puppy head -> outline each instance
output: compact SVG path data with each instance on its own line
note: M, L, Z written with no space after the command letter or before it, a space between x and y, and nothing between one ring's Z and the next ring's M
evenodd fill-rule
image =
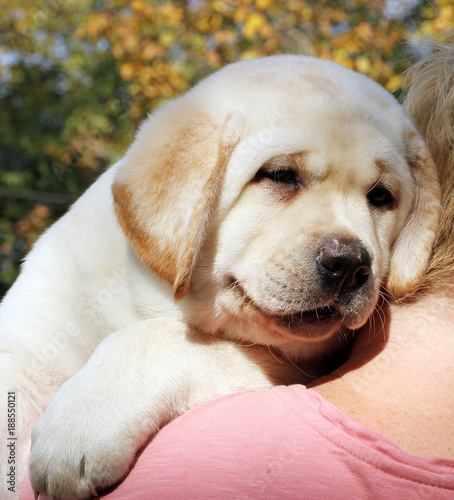
M164 106L147 121L124 159L113 188L117 216L136 253L157 274L172 285L176 300L186 296L187 319L206 330L221 331L245 340L294 349L297 356L306 355L330 342L337 330L360 327L375 308L381 286L387 286L390 293L399 297L413 290L428 262L438 214L438 189L435 171L424 145L395 99L369 79L326 61L297 56L280 56L234 64L209 77L186 95Z

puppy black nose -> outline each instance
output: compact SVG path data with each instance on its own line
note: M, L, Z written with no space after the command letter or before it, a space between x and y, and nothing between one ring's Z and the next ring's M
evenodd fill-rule
M342 291L355 291L365 284L368 279L371 268L371 257L367 250L357 241L353 240L333 238L326 241L319 250L316 259L317 263L324 285L337 292Z

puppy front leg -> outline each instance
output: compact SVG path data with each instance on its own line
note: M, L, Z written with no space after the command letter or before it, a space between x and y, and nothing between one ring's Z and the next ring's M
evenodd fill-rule
M101 343L85 366L62 386L33 430L30 464L30 477L34 492L45 493L54 500L87 498L98 490L114 484L126 475L137 452L160 427L189 408L224 394L239 390L253 390L269 388L277 381L272 378L272 360L264 361L262 347L244 347L202 336L182 322L166 319L153 319L126 328L112 334Z

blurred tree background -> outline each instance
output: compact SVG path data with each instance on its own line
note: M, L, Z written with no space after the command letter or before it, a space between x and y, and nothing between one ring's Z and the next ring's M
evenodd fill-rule
M209 73L230 62L280 53L300 53L331 59L368 75L393 92L399 92L403 71L429 46L423 41L453 28L454 0L284 0L191 0L187 1L103 0L1 0L0 19L0 298L16 277L20 261L42 231L66 210L68 205L108 166L121 156L131 141L136 127L151 110L167 99L184 91Z

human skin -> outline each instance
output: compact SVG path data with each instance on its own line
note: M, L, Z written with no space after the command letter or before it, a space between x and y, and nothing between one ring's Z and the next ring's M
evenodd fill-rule
M366 327L362 329L346 364L332 374L313 383L311 387L353 419L388 438L408 454L416 456L435 456L454 459L454 380L454 294L445 292L426 296L409 304L396 304L384 307L375 314L371 321L375 324L375 328Z

